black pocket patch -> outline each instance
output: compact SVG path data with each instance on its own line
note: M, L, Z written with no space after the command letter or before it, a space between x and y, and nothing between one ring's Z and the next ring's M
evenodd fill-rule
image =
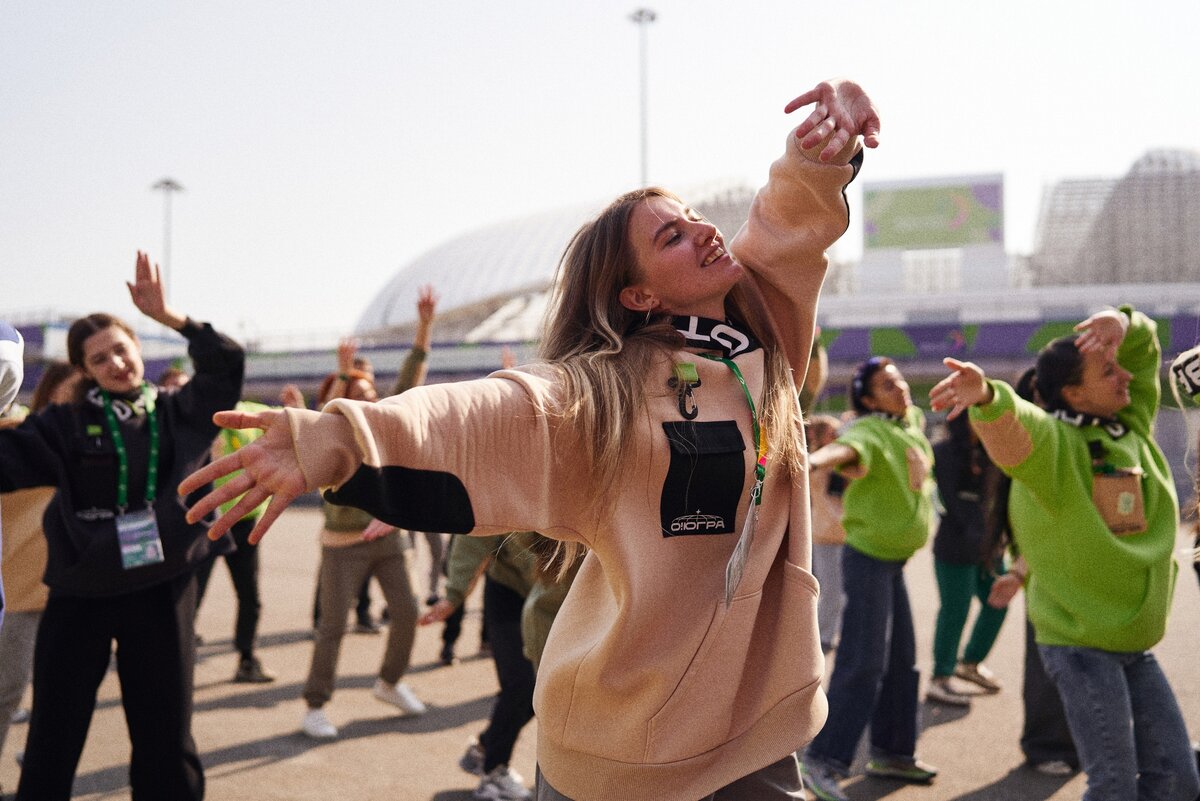
M742 494L746 475L744 457L745 443L735 421L700 422L676 421L662 423L671 449L671 458L660 501L661 530L664 537L687 535L728 534L734 531L737 506Z

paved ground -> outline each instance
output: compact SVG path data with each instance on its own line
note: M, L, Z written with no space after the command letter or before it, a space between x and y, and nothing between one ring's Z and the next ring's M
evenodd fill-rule
M455 766L468 737L482 728L496 685L491 661L474 657L478 643L478 612L473 599L459 651L468 658L450 669L437 666L438 630L420 630L409 682L432 709L420 719L399 719L371 697L370 690L381 655L382 637L349 634L344 643L338 689L326 711L342 733L335 742L315 743L297 732L304 705L299 696L311 652L309 630L319 519L314 509L288 511L263 545L265 595L260 655L279 680L269 685L229 684L236 663L230 644L234 600L224 567L216 570L197 626L204 639L197 669L195 733L207 771L208 798L217 801L316 800L467 801L475 781ZM1009 686L999 695L979 698L969 712L926 705L920 755L943 770L933 787L913 787L861 777L848 784L847 793L855 801L1067 801L1082 796L1083 778L1048 779L1023 768L1017 742L1021 720L1019 690L1022 647L1018 606L1005 626L989 664ZM76 798L129 800L127 777L128 742L114 673L102 684L100 700L76 784ZM1194 735L1200 733L1200 683L1195 675L1196 633L1200 624L1200 593L1190 567L1182 571L1168 636L1156 650L1174 686ZM908 567L923 673L928 676L930 642L937 595L926 550ZM0 768L0 786L14 789L18 770L11 754L22 747L26 725L14 725ZM519 742L513 764L526 778L534 775L535 724L530 724Z

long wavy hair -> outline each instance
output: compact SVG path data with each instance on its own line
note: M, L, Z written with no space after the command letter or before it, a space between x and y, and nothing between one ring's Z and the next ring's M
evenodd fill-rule
M669 315L633 312L620 303L620 290L642 279L629 234L631 211L652 196L682 202L674 193L654 186L621 195L574 235L561 258L544 324L539 356L561 370L566 387L565 402L559 412L569 424L580 429L596 492L592 501L600 507L613 501L611 490L633 447L635 438L627 435L646 402L646 379L655 360L684 346L684 338L672 327ZM762 323L769 317L761 298L743 280L726 297L725 310L730 320L750 331L763 344L765 360L765 390L759 417L768 433L772 467L789 475L803 469L802 423L796 391L784 350L771 328Z

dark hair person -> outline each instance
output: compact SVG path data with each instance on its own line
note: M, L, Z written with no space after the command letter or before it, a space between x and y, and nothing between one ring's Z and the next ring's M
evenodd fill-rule
M819 681L823 663L815 623L817 585L809 570L810 549L800 413L793 376L805 375L828 247L845 231L850 217L843 192L859 164L859 136L876 145L879 122L872 103L854 82L839 80L821 84L787 104L786 112L814 103L751 206L749 220L729 245L716 227L665 189L643 189L620 197L577 233L562 261L543 340L543 363L470 382L421 387L375 404L337 399L323 410L219 416L221 424L267 428L259 441L199 472L181 486L187 491L238 467L246 472L192 507L197 516L243 491L248 507L274 495L257 536L303 491L323 486L333 501L361 506L383 521L408 528L485 535L528 529L589 550L546 644L537 680L539 798L591 801L638 797L674 801L713 797L793 798L802 791L795 752L822 726L825 712ZM215 525L218 533L242 513L237 506Z
M1170 470L1151 432L1160 399L1161 350L1154 321L1127 306L1098 313L1076 325L1076 334L1052 342L1038 355L1036 385L1045 410L1018 397L1006 383L988 379L978 365L945 359L952 373L930 392L934 407L957 415L969 409L971 421L994 463L1013 479L1009 507L1013 537L1029 567L1026 601L1044 667L1058 688L1088 785L1084 800L1152 798L1164 801L1194 801L1200 788L1200 779L1182 715L1168 682L1150 649L1164 636L1174 583L1178 506Z
M145 378L140 346L129 324L109 314L93 314L76 321L67 333L69 361L85 375L83 396L71 404L51 406L14 429L0 431L0 491L48 485L58 489L44 517L48 554L45 580L51 590L38 631L34 659L34 702L17 798L23 801L66 801L115 641L123 704L132 744L130 780L135 798L199 800L204 792L203 770L191 735L194 648L195 568L216 548L201 521L188 522L175 491L180 479L204 462L217 431L212 415L237 403L242 384L244 353L237 343L167 306L159 270L139 251L129 295L145 316L184 335L197 374L178 392L160 394Z
M857 414L834 441L809 456L813 470L838 469L849 482L843 496L843 527L847 538L842 552L842 582L845 592L841 639L829 684L829 721L805 751L803 762L805 781L820 799L845 801L839 780L848 773L863 732L869 728L870 756L865 772L871 776L920 783L930 783L939 771L917 758L919 673L916 667L915 630L904 572L906 563L927 541L933 513L932 450L924 434L924 414L912 402L909 385L894 362L886 357L872 357L858 366L850 383L850 401Z

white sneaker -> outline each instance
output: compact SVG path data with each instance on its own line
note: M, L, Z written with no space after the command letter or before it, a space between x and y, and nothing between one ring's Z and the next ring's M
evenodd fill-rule
M959 707L969 707L972 701L971 697L955 684L953 678L949 676L932 677L927 687L926 700Z
M395 685L391 685L381 679L376 679L372 692L375 698L398 708L406 715L411 716L423 715L427 710L426 705L422 703L405 683L400 682Z
M307 711L302 721L302 730L304 734L311 738L319 740L328 740L335 739L338 735L338 730L328 719L322 709L314 708Z
M511 769L506 765L500 764L483 778L478 786L472 793L473 798L483 801L531 801L532 793L524 785L524 779L515 771Z

